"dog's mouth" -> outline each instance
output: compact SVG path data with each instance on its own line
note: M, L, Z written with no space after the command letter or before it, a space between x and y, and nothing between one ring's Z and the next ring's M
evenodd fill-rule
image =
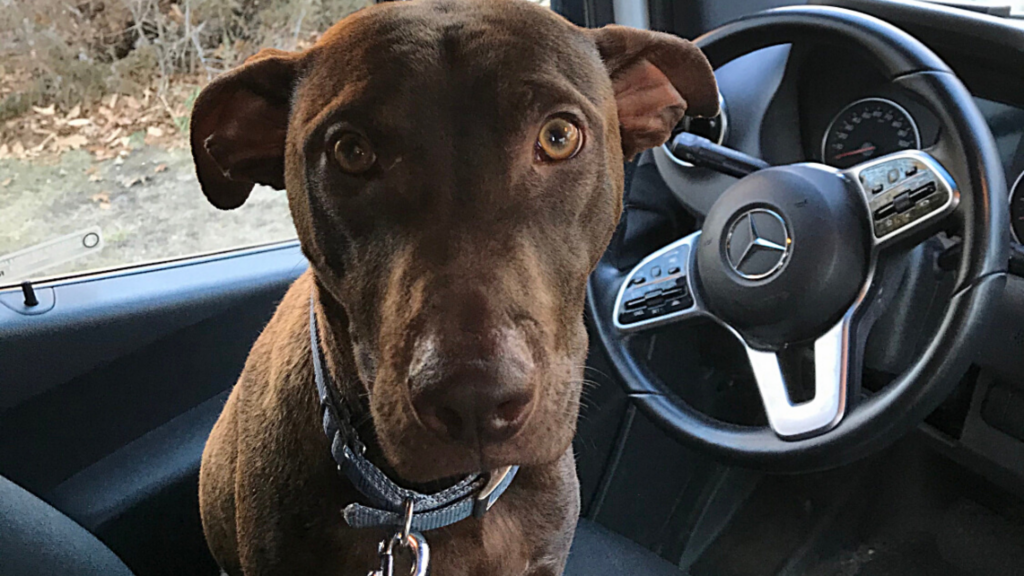
M519 433L503 442L470 446L455 442L441 440L421 428L403 436L408 440L415 434L417 440L410 442L389 442L387 437L381 438L386 457L396 473L403 479L429 491L447 488L469 475L492 475L509 466L529 467L544 465L559 459L570 443L575 428L553 419L545 418L530 423Z

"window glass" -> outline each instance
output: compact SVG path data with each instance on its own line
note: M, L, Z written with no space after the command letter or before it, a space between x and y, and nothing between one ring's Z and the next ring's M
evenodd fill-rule
M329 25L371 1L363 0L0 0L0 285L99 268L115 267L284 240L295 236L284 193L259 187L241 209L221 212L205 201L195 176L187 140L190 107L200 89L216 75L235 66L264 46L293 50L309 46Z

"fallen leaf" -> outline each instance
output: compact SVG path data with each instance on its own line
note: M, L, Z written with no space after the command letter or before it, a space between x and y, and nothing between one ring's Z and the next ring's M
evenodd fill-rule
M120 184L124 187L129 188L138 184L143 184L149 180L149 176L143 176L135 176L134 177L126 176L119 179Z
M182 12L178 4L171 4L168 16L174 21L179 24L183 24L185 20L184 14Z
M62 138L57 138L55 141L56 148L61 149L70 149L74 150L80 148L88 143L88 138L78 134Z
M78 118L68 121L67 124L69 126L79 128L88 125L93 122L88 118Z
M7 187L13 182L13 178L8 178L0 182L0 187Z
M132 96L127 96L126 101L127 105L134 110L139 110L142 106L140 102Z
M158 127L154 126L147 127L146 134L149 136L156 138L162 137L164 133L162 129Z
M71 109L65 117L65 120L69 120L77 119L81 113L81 109L80 105L76 105Z
M19 141L17 141L12 145L11 150L12 154L16 156L22 156L25 151L24 145Z
M0 145L0 158L4 158L10 155L10 151L9 146L5 143L1 144Z
M108 203L110 202L109 192L101 192L93 195L89 197L93 202Z
M118 101L119 94L115 93L113 94L112 94L109 100L108 107L111 109L115 108Z
M49 133L43 141L32 149L33 152L37 152L42 151L45 146L52 140L56 140L56 133Z
M89 182L98 182L103 181L103 179L100 175L96 174L93 174L88 177Z
M158 164L154 169L154 173L161 173L167 170L168 166L165 164Z
M44 108L35 106L32 107L35 112L42 115L47 116L53 116L55 113L55 105L51 104L50 106Z
M112 149L104 147L102 147L95 150L94 153L96 161L103 161L108 160L115 157L116 153Z

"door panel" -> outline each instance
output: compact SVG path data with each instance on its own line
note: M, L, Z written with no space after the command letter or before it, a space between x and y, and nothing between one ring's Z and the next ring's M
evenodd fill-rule
M44 314L26 316L0 305L0 473L43 498L99 536L139 574L216 573L205 547L198 520L197 473L204 442L241 370L249 350L291 282L308 267L296 243L51 283L56 305ZM8 301L19 294L10 290L0 293Z

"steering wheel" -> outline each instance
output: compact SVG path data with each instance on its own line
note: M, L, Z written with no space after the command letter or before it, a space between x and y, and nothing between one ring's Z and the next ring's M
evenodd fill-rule
M841 171L815 162L762 169L734 183L712 206L699 230L651 254L630 270L618 270L607 256L592 274L588 290L588 311L617 375L627 384L639 409L680 440L740 466L783 472L798 472L836 467L881 449L917 425L948 396L971 363L980 334L1004 287L1009 250L1007 188L991 133L968 92L955 75L931 50L898 28L861 13L831 7L788 7L757 13L721 27L695 40L716 68L744 54L774 45L810 42L844 43L864 53L895 86L918 97L940 120L939 140L931 149L896 152ZM629 348L628 339L649 329L709 318L735 336L745 350L769 426L741 426L709 417L673 394ZM963 245L954 288L937 327L903 373L877 393L865 396L860 385L865 344L871 326L892 299L904 272L899 255L951 225L958 230ZM797 343L813 343L813 400L792 401L778 353Z

